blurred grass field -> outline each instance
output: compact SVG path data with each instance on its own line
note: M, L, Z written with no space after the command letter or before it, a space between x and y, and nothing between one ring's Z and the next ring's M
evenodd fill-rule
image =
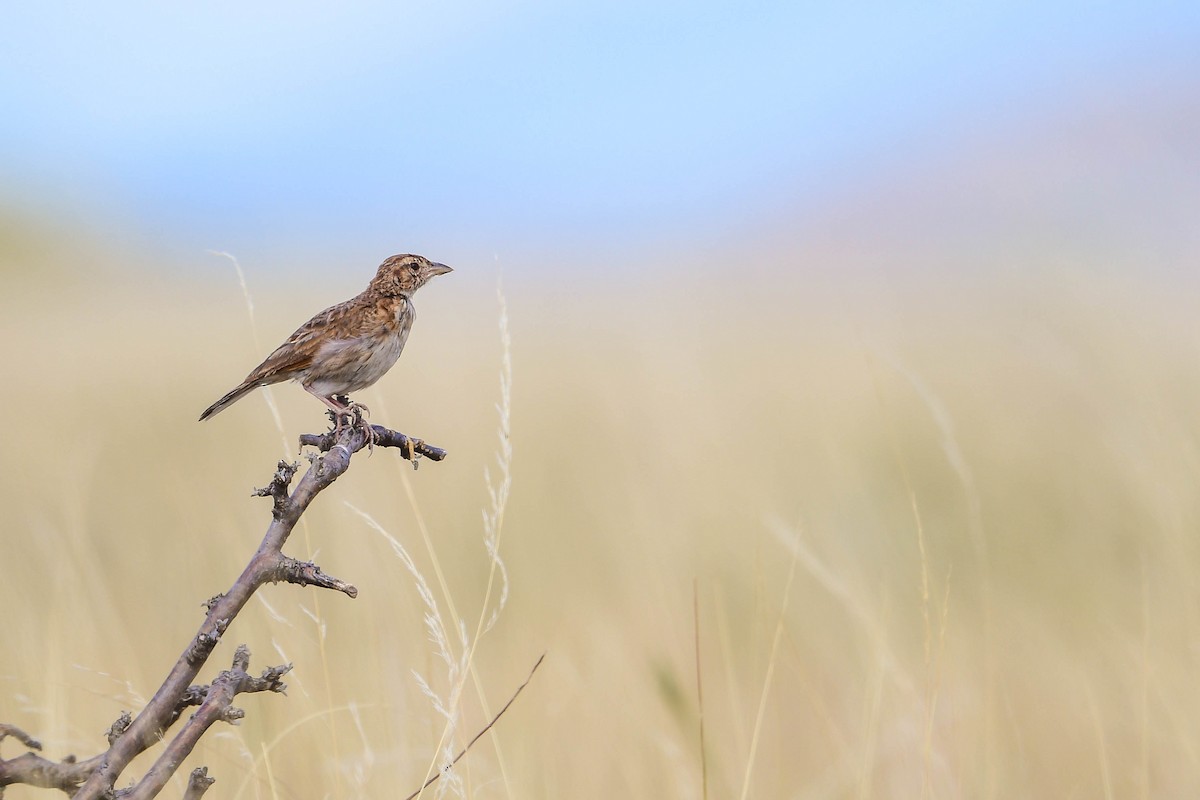
M506 700L544 650L548 657L525 693L460 766L470 797L701 797L697 628L709 797L1189 797L1200 793L1197 535L1200 465L1200 334L1192 296L1139 273L1033 255L1003 271L847 269L843 254L776 255L776 270L680 264L653 279L623 274L616 285L573 289L565 278L507 281L513 358L513 491L500 543L512 591L496 627L480 641L474 659L491 713ZM275 387L288 448L259 394L201 426L194 418L312 312L359 291L371 267L296 281L246 266L257 319L252 327L232 267L208 256L174 273L81 259L69 246L27 245L9 235L0 317L4 392L0 717L43 739L48 757L97 752L109 723L150 696L202 618L201 602L229 586L258 542L270 515L267 502L250 497L299 435L324 425L320 405L294 386ZM202 677L206 681L246 642L255 669L291 660L290 696L244 695L245 723L213 730L185 767L208 764L220 798L401 797L418 787L433 759L443 727L410 671L447 690L413 581L386 541L346 505L364 509L411 553L448 615L450 602L473 631L489 573L480 517L488 502L483 468L494 464L501 355L494 266L454 263L457 272L423 290L414 334L398 367L363 397L378 421L450 449L449 460L413 471L391 451L357 456L349 473L318 499L286 549L359 586L358 600L289 586L267 587L234 623ZM463 742L491 718L469 682L457 735ZM418 525L427 525L451 598L441 595Z

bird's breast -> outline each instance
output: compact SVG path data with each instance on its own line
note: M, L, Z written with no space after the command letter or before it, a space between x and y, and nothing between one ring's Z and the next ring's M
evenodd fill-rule
M352 338L326 340L321 346L306 374L304 383L322 395L346 394L360 390L374 384L395 364L402 352L408 337L413 317L411 304L405 302L399 304L394 313L383 318L383 323Z

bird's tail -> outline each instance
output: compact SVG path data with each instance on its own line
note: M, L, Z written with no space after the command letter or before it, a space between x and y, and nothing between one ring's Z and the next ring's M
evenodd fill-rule
M244 383L229 392L205 410L199 417L199 421L203 421L215 415L230 405L235 402L260 385L257 383Z

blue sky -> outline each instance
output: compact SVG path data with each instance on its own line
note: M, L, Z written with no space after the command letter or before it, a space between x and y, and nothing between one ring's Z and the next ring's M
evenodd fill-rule
M141 230L172 250L293 248L434 249L446 242L499 250L541 244L586 247L687 237L741 223L765 210L818 197L830 184L919 149L949 128L1034 112L1061 97L1097 91L1135 70L1200 73L1200 3L1001 3L853 4L665 2L355 3L146 3L50 3L9 4L0 14L0 98L6 117L0 136L0 201L56 209Z

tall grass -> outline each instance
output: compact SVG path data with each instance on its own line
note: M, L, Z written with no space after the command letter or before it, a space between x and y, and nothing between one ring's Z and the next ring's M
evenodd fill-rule
M534 683L438 789L471 797L701 797L695 673L703 673L706 770L710 797L1186 797L1200 793L1200 704L1196 696L1200 495L1200 338L1189 299L1153 282L1045 269L1010 283L1005 276L869 282L853 276L804 283L779 275L751 276L733 299L726 283L679 293L650 283L565 300L509 280L515 384L505 378L497 423L495 296L466 269L427 293L404 359L365 400L381 422L451 449L449 460L413 471L384 452L361 458L310 512L308 541L325 569L360 586L356 601L273 586L235 622L214 663L246 641L257 663L295 661L290 697L247 697L245 724L210 739L196 755L234 797L395 796L414 789L495 712L544 649L550 652ZM93 752L115 716L152 691L198 619L199 602L227 585L260 537L268 509L246 495L269 476L280 439L266 408L252 398L203 427L194 416L254 361L237 286L215 280L178 285L115 280L60 296L22 283L22 294L2 293L0 366L18 391L5 394L0 528L0 716L40 736L51 755ZM256 292L259 335L272 342L329 301L329 287L310 286L294 298ZM287 439L325 423L311 398L281 386L275 394ZM519 480L510 485L509 431L519 431ZM441 617L437 643L416 572ZM121 326L105 311L123 297Z

